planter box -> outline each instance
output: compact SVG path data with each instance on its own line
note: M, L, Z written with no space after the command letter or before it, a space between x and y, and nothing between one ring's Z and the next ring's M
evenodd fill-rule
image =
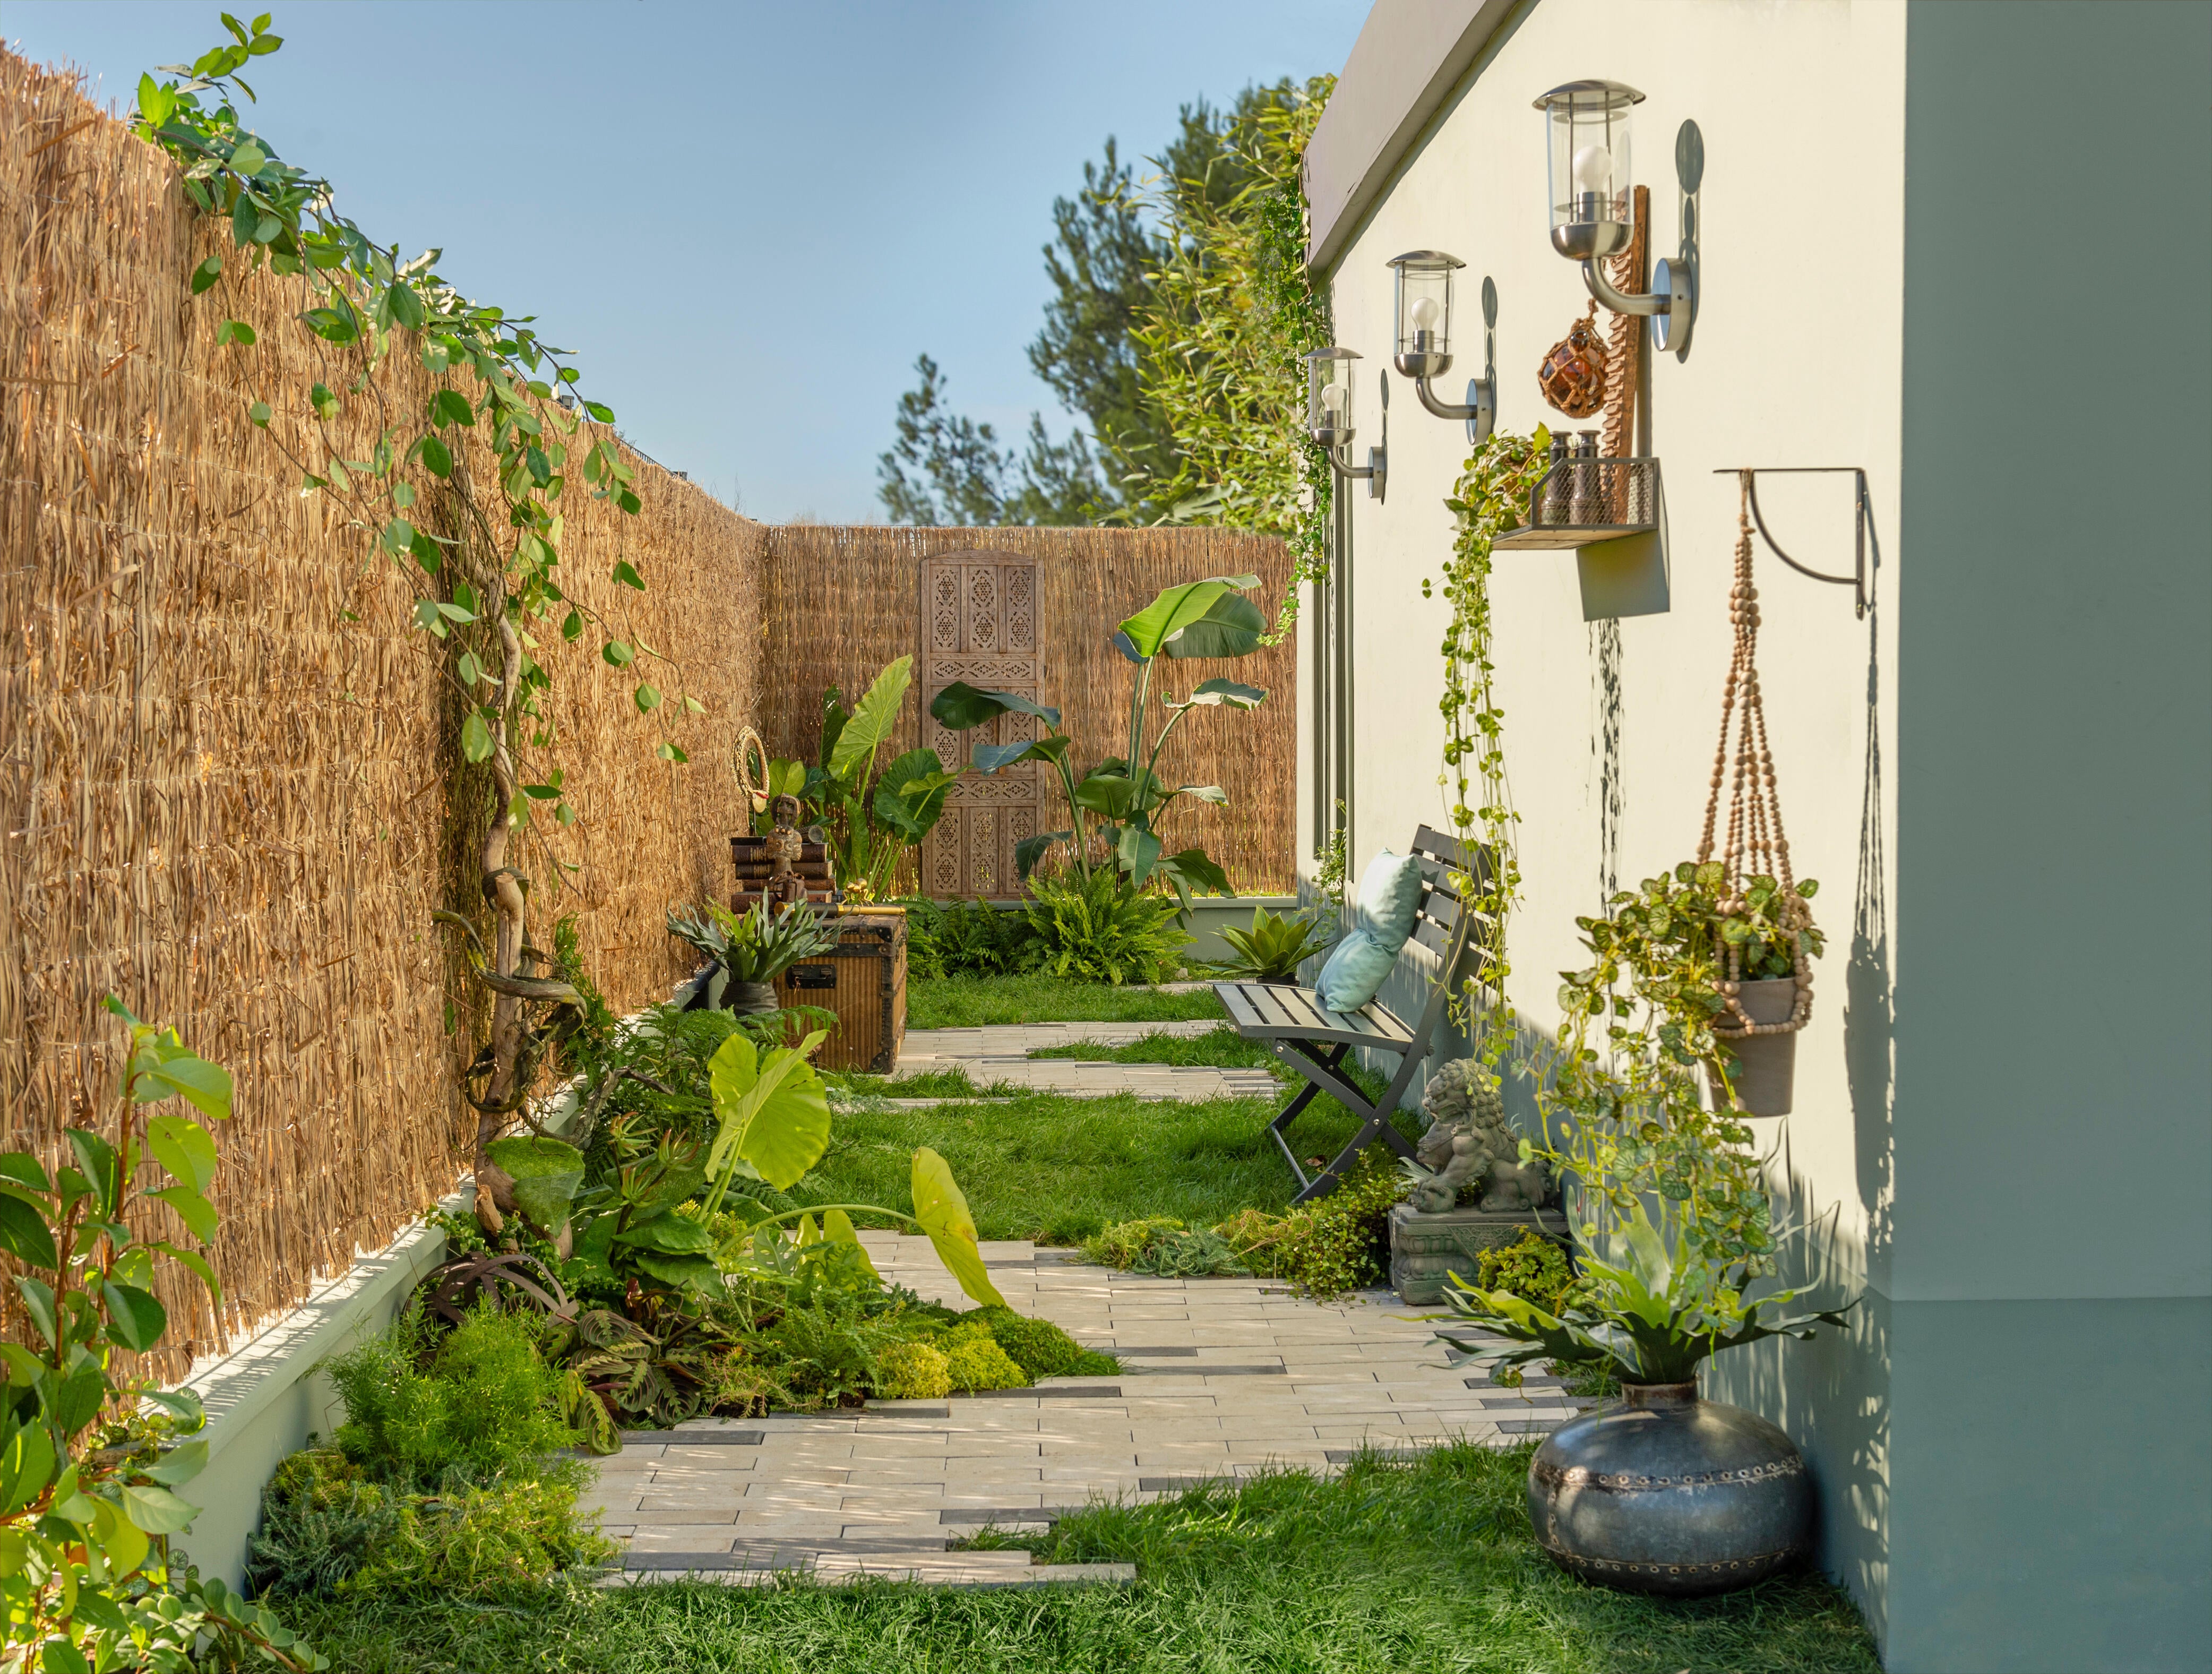
M1516 1243L1526 1228L1552 1237L1559 1227L1545 1226L1538 1211L1487 1212L1466 1207L1436 1214L1419 1214L1407 1202L1393 1207L1389 1220L1391 1254L1389 1285L1408 1305L1428 1306L1442 1302L1447 1275L1455 1273L1471 1284L1478 1281L1478 1255L1482 1250Z
M775 980L778 1001L785 1006L814 1006L835 1012L837 1020L812 1061L820 1068L888 1074L894 1068L906 1025L907 925L902 913L844 915L834 921L841 935L835 950L794 965Z

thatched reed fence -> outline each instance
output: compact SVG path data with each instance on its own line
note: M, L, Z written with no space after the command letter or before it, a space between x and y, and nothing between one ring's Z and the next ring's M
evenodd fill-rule
M60 1156L64 1127L111 1123L118 1033L100 1003L110 992L232 1069L239 1093L213 1195L224 1220L213 1257L227 1304L218 1320L191 1282L162 1286L174 1322L165 1373L281 1309L396 1232L456 1182L472 1116L454 1094L453 1067L474 1053L482 1020L428 915L441 905L482 915L467 858L484 818L485 773L459 762L456 709L438 650L410 624L408 586L323 496L303 495L276 442L306 443L295 393L328 374L319 344L296 325L296 281L226 277L221 294L192 300L186 276L228 236L191 215L167 161L83 99L75 82L0 52L0 1142ZM1253 568L1279 594L1280 546L1208 532L772 530L740 517L645 460L632 458L646 511L632 520L579 494L566 501L562 586L660 655L654 683L705 705L673 725L690 765L656 758L661 727L630 704L627 676L544 632L555 745L581 821L564 832L543 821L516 863L531 878L533 939L571 913L596 980L620 1007L661 998L688 962L660 929L665 906L726 887L737 731L750 721L781 749L806 745L823 684L854 685L915 642L914 564L934 543L1014 544L1048 559L1052 679L1081 727L1109 721L1127 686L1099 629L1170 581ZM1289 654L1239 666L1286 701L1233 721L1234 739L1195 725L1186 759L1194 773L1252 787L1237 813L1203 836L1251 884L1286 882L1291 845ZM410 356L393 355L355 401L341 450L368 451L388 415L418 407L434 381ZM249 378L285 396L266 435L248 423ZM250 358L212 341L218 319L245 320L261 338ZM647 578L642 596L611 580L622 558ZM149 1207L149 1231L180 1237L165 1207Z
M813 759L819 740L821 693L836 685L849 703L884 665L900 654L917 654L917 684L901 714L900 750L924 743L921 655L928 636L921 588L926 559L975 551L1035 559L1037 686L1043 701L1059 707L1082 764L1124 752L1133 670L1109 643L1115 624L1144 607L1164 587L1217 575L1258 574L1262 585L1251 595L1271 614L1287 582L1291 559L1280 539L1221 529L1002 528L969 529L793 525L769 534L763 588L773 630L764 655L779 699L765 718L764 738L776 753ZM1219 674L1270 690L1270 699L1252 713L1200 708L1180 724L1161 770L1188 782L1220 784L1230 798L1225 807L1182 801L1166 833L1176 848L1197 842L1249 892L1291 893L1295 815L1295 648L1287 642L1232 661L1188 660L1163 667L1162 681L1178 697L1200 681ZM1052 790L1045 811L1057 826L1066 813ZM1017 892L1010 877L997 893ZM1155 705L1152 729L1166 718Z

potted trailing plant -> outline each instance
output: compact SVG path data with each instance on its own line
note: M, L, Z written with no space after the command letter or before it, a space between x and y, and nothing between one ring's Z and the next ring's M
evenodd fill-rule
M1060 732L1061 711L1023 695L951 682L932 701L930 714L951 730L966 731L1012 712L1036 717L1049 729L1042 740L975 746L973 763L987 776L1022 761L1044 761L1057 774L1068 806L1069 826L1026 839L1015 849L1018 871L1025 880L1054 845L1066 843L1070 870L1086 883L1097 866L1110 863L1133 886L1164 886L1187 913L1193 890L1231 894L1227 874L1198 845L1168 853L1159 829L1169 810L1182 796L1221 807L1228 800L1218 786L1171 783L1158 772L1162 754L1176 727L1194 708L1254 709L1267 697L1266 691L1220 678L1199 683L1182 702L1162 694L1168 718L1148 745L1145 738L1158 659L1238 658L1257 650L1266 630L1265 618L1240 592L1259 585L1256 575L1211 578L1165 589L1140 612L1119 624L1112 643L1137 669L1130 701L1126 754L1108 756L1078 776L1072 740Z
M773 911L764 899L740 916L712 900L703 904L703 914L668 912L667 930L708 955L714 964L694 981L687 1007L726 1008L741 1015L763 1014L779 1008L774 980L796 962L823 953L837 945L838 933L825 915L807 904L795 904Z

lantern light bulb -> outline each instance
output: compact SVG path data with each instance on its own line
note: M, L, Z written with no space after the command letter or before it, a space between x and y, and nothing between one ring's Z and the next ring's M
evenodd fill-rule
M1571 171L1575 185L1578 191L1588 192L1602 191L1608 185L1613 159L1603 145L1591 144L1577 149L1571 158Z
M1349 393L1346 386L1340 382L1332 382L1323 387L1321 392L1321 399L1324 411L1329 412L1340 412L1346 404Z
M1437 301L1431 296L1421 296L1413 302L1409 311L1411 321L1417 330L1433 330L1440 312Z

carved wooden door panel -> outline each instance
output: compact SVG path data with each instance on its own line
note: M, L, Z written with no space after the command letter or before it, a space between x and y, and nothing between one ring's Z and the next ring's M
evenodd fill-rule
M965 733L953 733L928 715L928 704L953 681L1040 698L1036 560L998 552L971 551L931 557L922 565L921 673L923 746L934 750L949 770L970 760L973 745L1033 740L1039 735L1035 718L1011 713ZM1014 845L1039 831L1043 786L1041 764L1024 763L985 777L971 770L951 788L944 816L922 848L921 890L933 898L1007 898L1018 893Z

